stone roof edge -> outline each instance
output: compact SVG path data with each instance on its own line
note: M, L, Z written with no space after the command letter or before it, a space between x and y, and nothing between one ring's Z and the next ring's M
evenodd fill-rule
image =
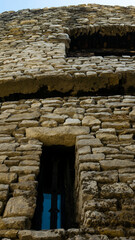
M47 10L61 9L63 8L70 9L72 7L78 8L81 7L87 7L92 6L99 7L103 6L108 8L112 7L110 8L114 7L112 8L118 7L122 9L125 8L135 8L135 6L130 5L128 6L111 5L96 4L92 4L88 3L90 4L83 4L73 5L65 6L55 7L51 7L37 8L39 9L35 8L29 9L31 8L21 9L16 11L12 10L8 11L3 11L5 12L0 13L0 18L3 15L7 14L20 13L24 13L29 11L30 12L39 11L44 10L42 11Z

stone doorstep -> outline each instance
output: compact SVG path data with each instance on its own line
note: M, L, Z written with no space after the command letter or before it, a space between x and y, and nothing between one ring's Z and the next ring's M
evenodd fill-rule
M72 239L81 240L88 240L86 239L93 240L108 240L108 237L105 235L90 235L94 233L94 231L91 227L89 230L87 228L86 230L82 229L69 229L65 231L64 229L50 230L39 231L27 230L23 230L18 232L18 236L20 240L59 240L68 239L68 240Z

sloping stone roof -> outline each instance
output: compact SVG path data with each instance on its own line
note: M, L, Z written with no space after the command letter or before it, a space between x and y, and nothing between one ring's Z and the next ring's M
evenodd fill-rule
M56 8L32 9L34 10L27 9L16 12L5 12L0 15L0 97L9 96L10 94L19 93L27 94L37 92L43 85L49 92L56 91L63 93L70 93L70 95L75 95L81 92L95 93L104 89L123 89L123 92L134 92L133 84L134 80L135 56L123 56L119 57L113 56L100 57L102 56L71 58L66 58L66 49L69 45L70 40L69 37L71 33L74 35L82 33L95 32L99 31L103 34L118 33L122 35L128 31L133 32L135 31L135 7L104 6L93 4L84 5Z

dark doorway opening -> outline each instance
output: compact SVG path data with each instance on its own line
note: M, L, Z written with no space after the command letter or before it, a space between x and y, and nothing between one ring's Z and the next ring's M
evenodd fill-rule
M42 155L41 160L41 165L39 177L38 181L39 181L37 202L37 206L35 212L32 224L32 228L36 230L47 229L65 228L66 229L70 228L75 227L74 201L74 183L75 173L74 169L75 155L75 151L74 147L57 146L53 146L49 147L44 146Z
M118 34L114 35L102 35L99 30L98 32L97 32L93 34L81 34L78 36L71 35L70 38L71 40L69 49L67 49L67 57L77 57L82 56L86 57L91 56L102 56L115 55L117 56L128 55L132 56L135 55L135 32L128 32L123 35L122 36Z

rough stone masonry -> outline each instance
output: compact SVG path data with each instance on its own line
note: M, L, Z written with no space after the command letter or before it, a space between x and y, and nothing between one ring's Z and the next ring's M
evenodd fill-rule
M122 36L128 32L135 32L135 7L104 6L90 5L85 5L46 9L23 10L16 12L5 12L0 15L0 95L1 99L0 106L0 239L7 240L105 240L113 239L118 240L135 240L135 90L135 56L126 55L118 56L113 55L109 56L67 57L66 52L70 44L70 35L78 36L84 33L90 34L100 31L103 35L118 34ZM37 192L38 183L37 179L40 169L40 158L43 146L54 145L75 146L76 150L74 195L76 208L75 215L78 228L65 230L61 229L38 231L31 229L31 223L36 206Z

